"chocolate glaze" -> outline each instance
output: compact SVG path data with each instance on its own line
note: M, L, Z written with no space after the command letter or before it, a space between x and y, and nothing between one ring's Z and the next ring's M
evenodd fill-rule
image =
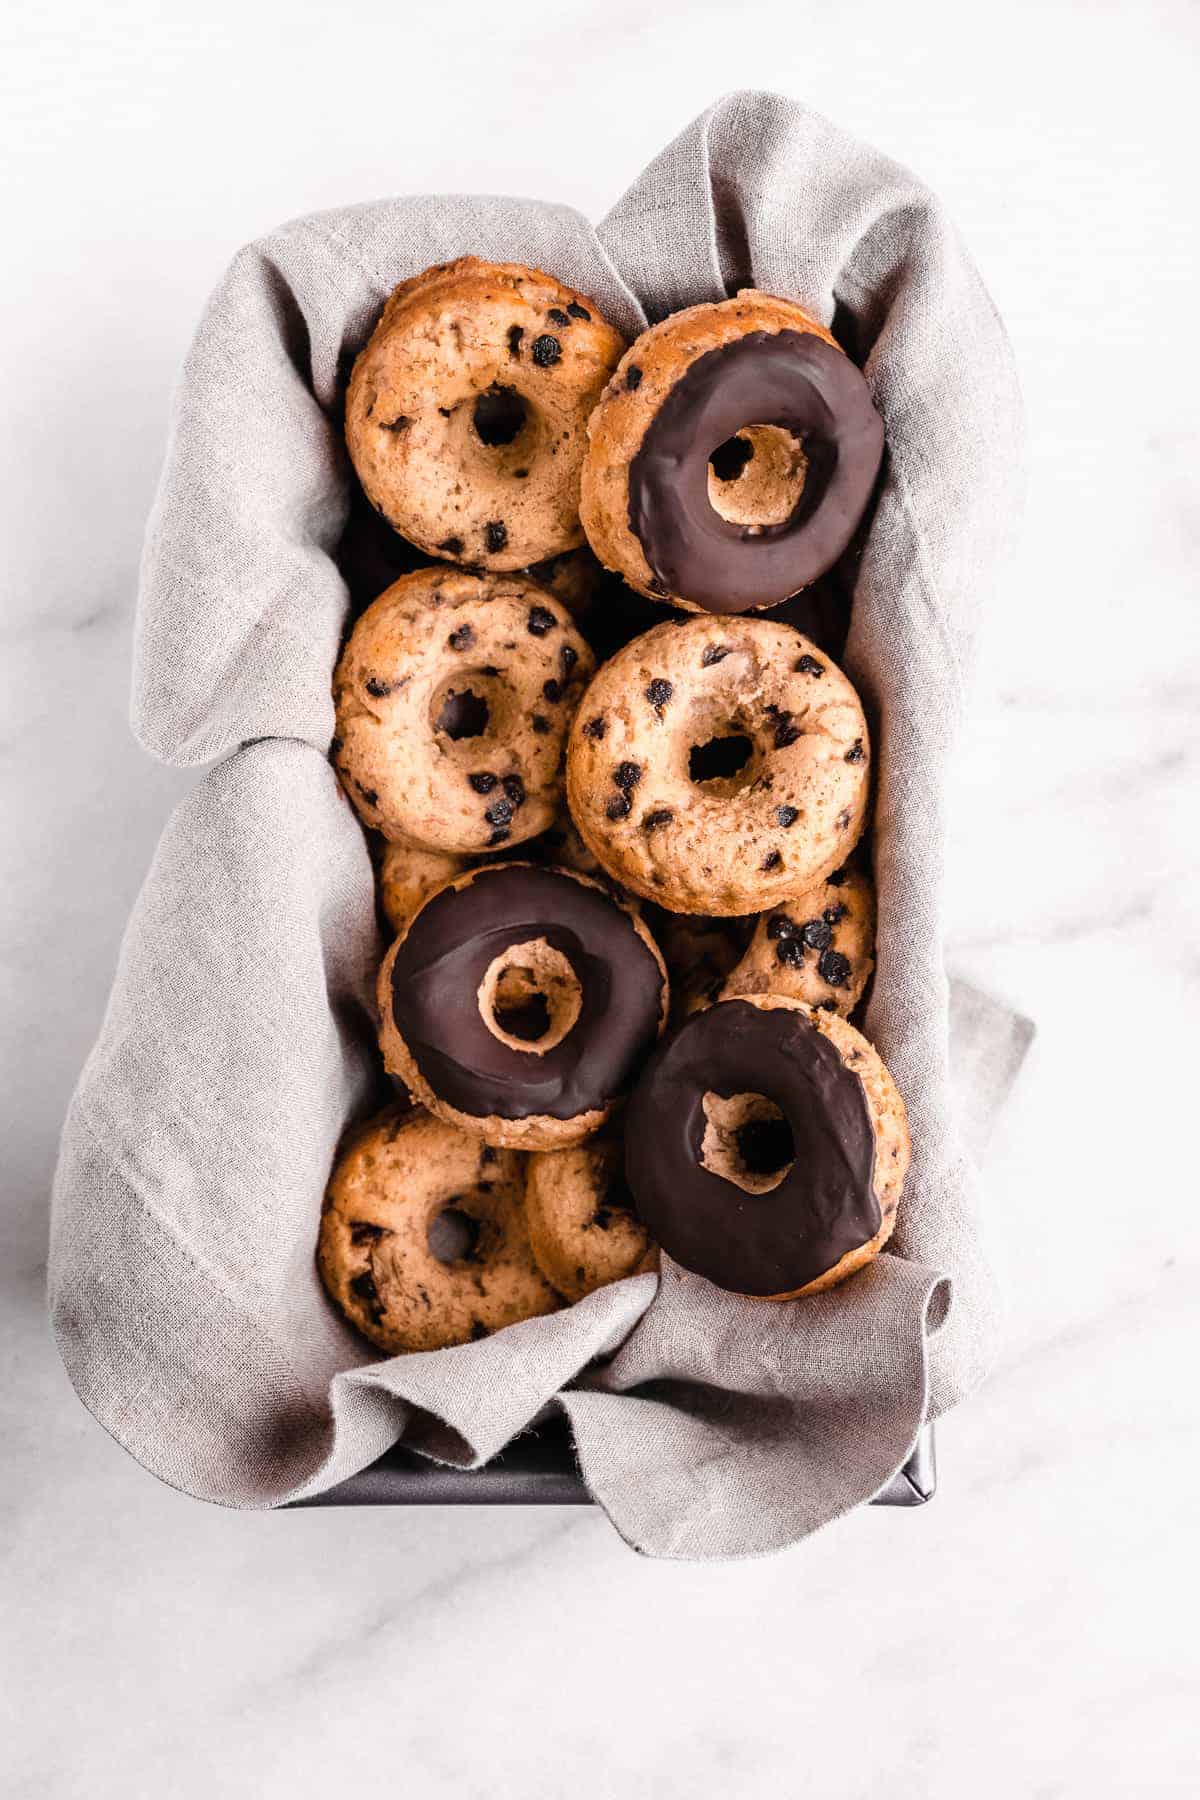
M813 333L788 331L751 333L697 357L673 386L650 423L629 470L629 524L654 575L667 591L714 613L729 614L781 603L824 573L845 550L869 500L883 452L883 424L861 373L845 354ZM754 424L780 426L802 441L808 461L805 485L796 508L784 523L759 529L732 524L715 512L708 498L708 459L742 428Z
M607 1105L621 1092L656 1040L664 984L657 962L629 919L604 893L555 870L519 865L485 869L466 887L441 891L421 909L396 955L392 978L393 1021L426 1082L439 1098L469 1116L519 1119L537 1115L566 1120ZM566 957L581 987L581 1009L575 1025L557 1045L541 1054L513 1049L496 1038L481 1017L477 994L488 967L506 948L541 938Z
M734 1292L761 1296L788 1293L805 1286L875 1235L882 1221L874 1189L874 1136L863 1084L804 1013L789 1008L761 1009L733 999L696 1014L651 1058L631 1097L626 1118L626 1171L639 1216L665 1251L681 1265ZM778 1106L792 1133L795 1160L784 1179L770 1192L754 1195L704 1167L700 1159L706 1122L702 1102L708 1090L726 1099L740 1093L762 1094Z

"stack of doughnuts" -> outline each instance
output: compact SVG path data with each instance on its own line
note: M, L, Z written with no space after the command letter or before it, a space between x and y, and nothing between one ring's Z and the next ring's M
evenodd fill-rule
M427 270L397 287L354 366L346 397L346 439L358 484L340 560L357 613L334 674L333 765L375 848L381 914L393 936L378 976L379 1045L397 1102L347 1135L328 1184L317 1255L326 1290L355 1328L385 1353L444 1348L581 1300L606 1283L657 1268L661 1249L679 1269L744 1295L779 1300L827 1289L870 1262L891 1235L910 1154L903 1102L880 1057L852 1022L873 971L875 908L868 853L871 735L858 693L830 654L845 634L836 599L879 476L885 433L863 376L827 330L793 301L752 291L669 316L627 346L590 297L539 270L466 258Z

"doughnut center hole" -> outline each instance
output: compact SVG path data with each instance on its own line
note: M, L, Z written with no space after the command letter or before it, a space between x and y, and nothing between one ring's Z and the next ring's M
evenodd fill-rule
M435 729L455 742L482 736L487 730L490 714L487 700L469 688L448 690L443 698L435 719Z
M442 1264L448 1265L473 1260L481 1233L481 1223L452 1200L431 1218L427 1230L427 1246L430 1254Z
M741 527L747 536L786 523L796 509L804 492L809 460L800 439L778 425L750 424L716 447L708 458L708 497L711 507L725 522Z
M498 668L467 665L447 673L432 694L427 717L439 751L469 773L488 767L485 746L503 739L511 723L514 708L511 689Z
M491 1034L510 1048L541 1056L560 1044L577 1022L582 1008L582 985L566 956L542 938L506 948L489 966L478 991L479 1012Z
M513 388L494 384L475 398L472 417L475 432L482 444L493 448L509 445L515 440L525 425L528 409L522 396Z
M699 1159L706 1169L751 1194L766 1194L780 1185L795 1164L795 1146L792 1131L779 1107L765 1095L750 1093L721 1096L710 1090L701 1100L706 1122Z
M694 744L689 751L688 772L692 782L700 784L716 780L729 780L741 773L751 758L753 747L751 740L740 733L731 731L727 734L715 736L702 743Z

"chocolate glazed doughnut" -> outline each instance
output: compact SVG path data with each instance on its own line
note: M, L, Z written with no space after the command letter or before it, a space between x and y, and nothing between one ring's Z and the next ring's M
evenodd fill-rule
M786 1299L830 1287L870 1261L890 1236L909 1159L909 1140L903 1102L876 1051L845 1021L775 996L725 1001L694 1015L650 1061L635 1090L626 1117L626 1169L639 1215L668 1256L723 1288L751 1297Z
M476 869L436 894L420 910L384 960L377 985L384 1063L430 1111L495 1145L524 1149L549 1149L578 1143L598 1129L652 1047L666 1017L667 983L663 962L644 925L595 882L565 871L512 863Z
M590 423L580 515L599 558L644 593L691 610L730 614L781 604L826 572L846 548L867 506L880 465L885 433L864 378L829 333L796 304L750 290L730 301L690 309L666 319L639 338L623 359Z

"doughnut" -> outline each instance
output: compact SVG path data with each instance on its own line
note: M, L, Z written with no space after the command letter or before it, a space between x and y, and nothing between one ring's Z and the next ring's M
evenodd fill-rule
M670 1022L676 1025L695 1011L714 1002L742 956L755 921L736 918L718 918L700 914L675 914L653 907L647 915L647 923L666 963L671 996Z
M333 688L336 716L333 759L343 785L364 823L394 840L449 853L474 854L536 836L551 824L562 800L561 759L569 722L593 666L592 654L562 605L544 590L513 577L482 576L438 566L409 573L374 601L356 623L335 670Z
M841 866L863 830L868 793L869 739L863 711L853 687L829 657L791 627L755 619L704 616L658 625L603 664L588 688L570 731L566 796L579 833L610 875L630 891L674 911L724 916L757 913L809 888Z
M461 873L465 865L465 857L445 852L427 850L405 843L385 841L379 863L378 888L380 901L385 917L395 932L401 932L427 899Z
M813 1007L849 1017L860 999L874 965L875 903L871 882L856 869L846 868L760 917L747 952L729 974L721 995L722 999L771 993L787 996Z
M664 964L644 924L593 881L566 871L510 862L469 871L428 900L391 947L378 974L380 1042L386 1068L430 1111L492 1144L521 1149L550 1149L580 1142L599 1128L651 1049L665 1020L669 993Z
M579 488L588 419L624 348L624 341L602 316L595 302L539 270L467 257L429 269L396 287L353 369L346 398L346 437L350 458L368 499L399 533L430 555L498 571L515 571L580 545Z
M746 289L731 300L691 307L651 327L627 350L590 421L581 496L583 526L598 558L643 594L688 609L734 614L779 604L821 576L844 553L867 507L881 462L884 432L865 379L829 332L794 302Z
M636 1214L624 1176L622 1146L617 1138L599 1138L576 1148L538 1153L530 1156L526 1192L526 1212L533 1255L546 1279L570 1302L578 1301L599 1287L659 1267L657 1250Z
M517 1153L493 1148L427 1113L390 1108L350 1135L336 1161L325 1196L317 1252L318 1268L329 1295L352 1325L375 1346L389 1353L436 1349L484 1337L510 1323L557 1310L559 1298L533 1259L524 1205L527 1160Z
M845 1279L873 1259L892 1232L911 1151L904 1103L875 1049L846 1021L777 995L723 1001L692 1016L648 1062L633 1092L626 1115L626 1173L639 1215L663 1250L684 1268L740 1295L779 1300L820 1291Z

